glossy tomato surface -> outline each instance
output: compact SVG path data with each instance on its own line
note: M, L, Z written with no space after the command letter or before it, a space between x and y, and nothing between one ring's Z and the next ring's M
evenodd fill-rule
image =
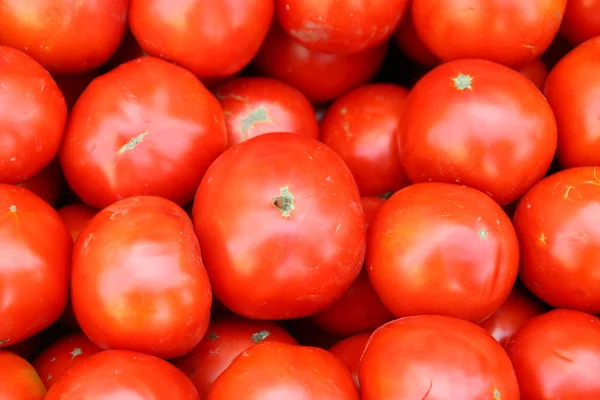
M330 348L329 351L340 360L344 364L351 374L358 388L360 386L359 381L358 374L360 362L368 341L371 335L369 332L349 337L340 341Z
M587 40L600 35L600 0L568 0L563 20L560 31L561 36L567 39L573 45L578 45Z
M530 80L539 90L543 91L545 84L549 72L544 62L540 59L536 59L519 68L519 72Z
M38 173L32 177L16 185L32 191L50 205L55 206L59 198L61 189L63 185L63 177L58 160L54 159Z
M136 196L117 202L98 213L81 233L74 245L71 285L71 296L74 312L83 331L97 345L103 349L118 349L138 351L166 358L173 358L184 354L192 349L200 342L208 327L211 302L211 290L191 221L185 212L175 204L163 198L148 196Z
M418 64L427 68L432 68L441 63L438 57L434 55L424 43L416 31L412 16L411 7L409 6L407 10L407 15L403 18L399 27L393 35L393 39L402 52L412 60Z
M46 389L40 378L31 364L19 356L10 352L0 350L0 399L5 400L40 400L45 399Z
M96 214L99 211L82 203L74 203L62 207L56 210L72 237L73 241L75 241L79 235Z

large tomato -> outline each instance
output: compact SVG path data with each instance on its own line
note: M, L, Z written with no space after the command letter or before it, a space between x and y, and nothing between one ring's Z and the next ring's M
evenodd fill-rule
M578 45L587 40L600 35L600 0L568 0L563 20L560 31L560 35L565 38L573 45Z
M460 60L441 65L427 74L414 86L405 105L403 125L398 136L401 161L409 178L414 182L435 181L465 184L487 193L503 206L517 199L544 176L552 161L555 152L557 140L556 124L552 110L544 97L532 82L516 71L498 64L483 60Z
M426 46L415 29L410 5L407 14L403 19L399 27L393 35L393 39L403 53L413 61L427 68L432 68L436 66L441 62L438 57L433 54Z
M81 233L75 243L72 260L71 296L74 312L83 331L97 345L103 349L118 349L139 351L165 358L173 358L184 354L192 349L200 342L208 327L211 302L211 293L208 278L203 266L198 242L195 236L191 221L184 210L166 199L149 196L136 196L119 201L99 212Z
M359 368L362 356L366 347L368 341L371 335L370 333L364 333L349 337L338 342L328 350L339 359L347 368L351 374L358 388L360 385L358 375Z
M59 200L61 188L63 185L63 177L58 159L54 159L38 173L32 177L22 182L17 185L33 192L49 204L54 207Z
M10 352L0 350L0 399L5 400L40 400L45 399L46 389L40 378L31 364L19 356Z
M180 67L159 59L146 56L124 64L108 73L97 78L86 88L73 109L60 153L60 161L66 178L74 192L88 205L101 209L120 199L136 195L155 195L167 198L183 206L191 200L207 167L226 147L227 138L222 109L216 99L191 73Z
M351 173L339 156L326 146L313 139L290 133L270 133L253 138L229 149L211 165L197 191L193 211L194 224L203 253L203 258L216 296L226 307L243 316L255 319L284 319L308 316L327 307L340 297L358 275L364 258L365 242L364 218L359 193Z
M373 333L364 352L359 369L359 378L363 400L400 399L425 399L446 400L469 399L519 400L519 388L515 374L508 357L501 346L482 328L469 322L449 317L437 316L417 316L399 319L381 327Z
M82 231L97 213L99 211L82 203L74 203L62 207L56 210L58 213L72 237L73 241L75 241Z
M519 68L519 72L530 80L539 90L543 91L545 84L549 72L544 62L540 59L536 59Z
M469 58L485 59L510 66L519 67L540 56L548 48L560 27L567 0L540 0L536 1L508 0L412 0L412 14L416 31L428 48L437 56L445 61Z

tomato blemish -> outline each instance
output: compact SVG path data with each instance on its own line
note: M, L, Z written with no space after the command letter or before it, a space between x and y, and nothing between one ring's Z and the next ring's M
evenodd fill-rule
M272 121L265 106L260 106L249 113L246 117L241 120L241 125L240 130L247 136L249 131L255 124L260 123L268 123Z
M280 195L272 199L272 203L274 207L281 211L283 217L289 218L291 215L291 211L295 209L294 200L294 196L289 190L288 186L287 186L280 189Z
M74 358L82 354L82 349L80 348L73 348L75 349L71 352L70 353L72 357L72 359L76 359Z
M494 388L493 395L495 400L501 400L501 396L500 391L496 388Z
M117 153L122 154L134 148L140 143L142 142L144 137L148 134L148 131L146 131L137 136L137 137L133 138L126 144L121 147Z
M9 208L9 212L15 213L17 210L17 209L16 205L11 205Z
M483 228L479 230L478 233L480 239L484 239L488 236L488 232L484 229Z
M461 73L459 73L456 77L452 78L455 88L459 90L459 91L468 90L472 90L472 84L473 78L469 75L465 75Z
M208 338L213 341L214 341L220 337L215 333L213 332L208 335Z
M4 340L0 340L0 346L1 346L9 342L10 340L11 339L6 339Z
M262 330L258 332L253 334L252 333L251 340L255 343L259 343L264 340L264 339L270 335L270 332L266 330Z

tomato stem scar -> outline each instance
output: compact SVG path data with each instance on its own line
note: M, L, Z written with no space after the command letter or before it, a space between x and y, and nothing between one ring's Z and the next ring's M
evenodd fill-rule
M459 73L456 77L452 78L455 87L460 91L462 91L466 89L471 90L472 90L472 77L469 75L465 75L461 73Z
M17 209L16 205L12 205L9 207L9 211L13 213L17 211Z
M128 143L124 145L119 149L118 153L121 154L134 148L141 142L142 142L144 137L148 134L148 131L142 133L136 137L132 138Z
M270 335L270 332L266 330L262 330L253 334L252 334L251 338L254 343L259 343L264 340L264 339Z
M294 196L289 190L288 186L287 186L280 189L280 195L272 199L272 203L274 207L281 211L284 217L289 218L291 214L291 211L295 209L294 200Z

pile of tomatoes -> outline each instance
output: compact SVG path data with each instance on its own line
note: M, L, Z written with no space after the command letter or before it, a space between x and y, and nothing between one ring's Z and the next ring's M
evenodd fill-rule
M600 1L576 0L95 0L0 0L0 399L229 400L262 399L364 400L599 399L600 394L600 261Z

